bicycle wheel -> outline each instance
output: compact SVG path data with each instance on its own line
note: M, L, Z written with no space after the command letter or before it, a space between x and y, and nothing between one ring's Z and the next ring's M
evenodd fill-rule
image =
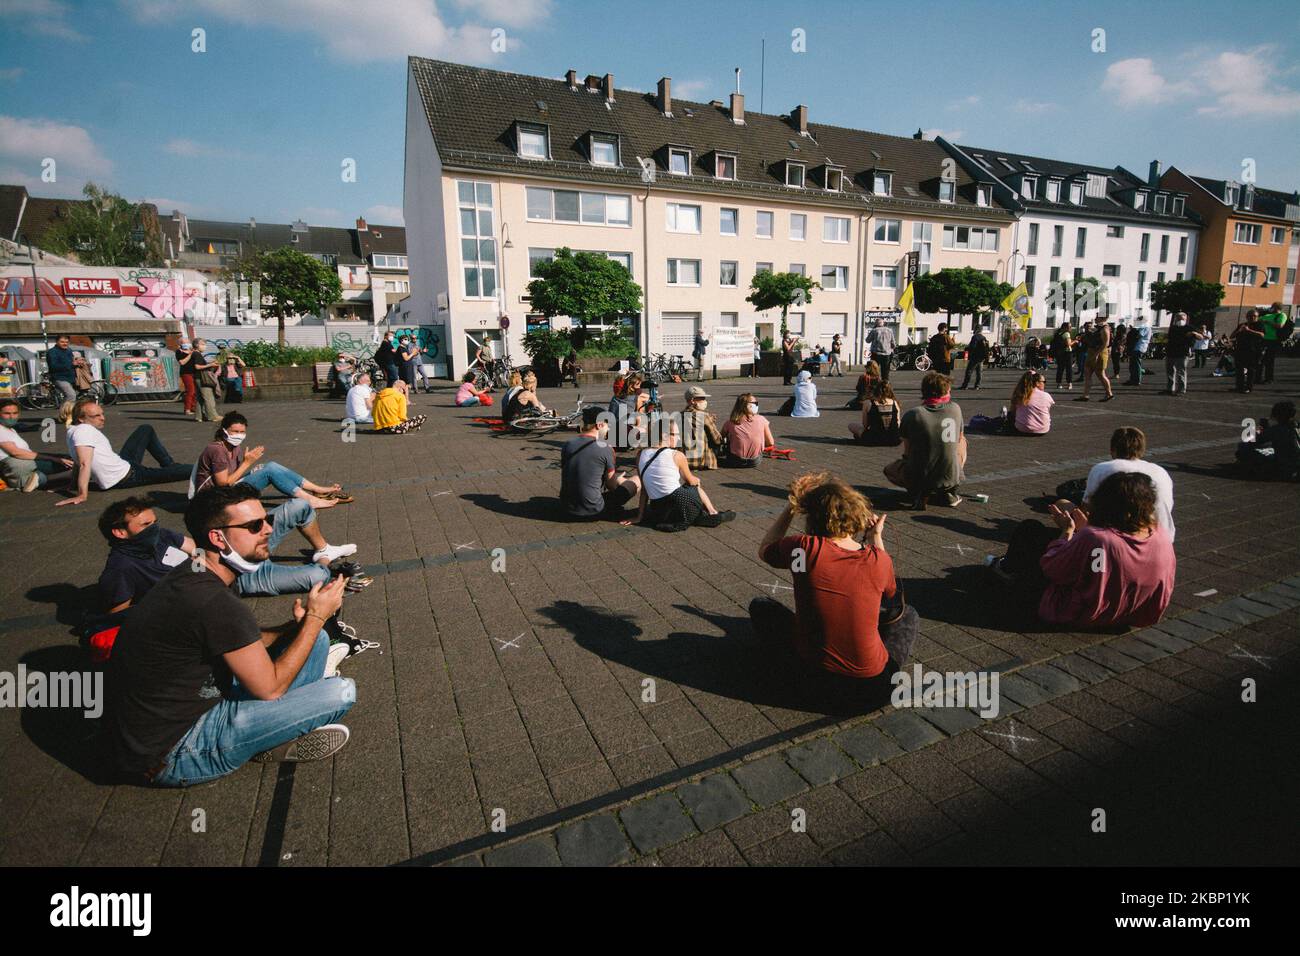
M510 428L523 433L537 435L549 433L561 427L563 421L553 416L545 415L536 415L517 418L510 423Z
M927 372L931 367L931 361L927 355L921 354L916 357L914 365L916 370L920 372Z
M100 380L93 383L85 392L86 396L102 406L112 405L116 400L118 393L116 387L106 380Z
M40 382L34 382L21 386L15 393L18 401L27 408L35 410L46 410L58 407L60 397L54 388Z

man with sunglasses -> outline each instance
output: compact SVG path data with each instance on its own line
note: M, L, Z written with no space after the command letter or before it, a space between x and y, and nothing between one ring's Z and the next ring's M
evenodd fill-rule
M260 628L250 609L238 597L233 588L243 568L268 560L271 526L256 490L239 484L209 489L195 496L185 514L186 529L200 550L157 583L133 610L116 639L108 671L109 714L114 755L118 769L131 778L163 786L186 786L214 780L251 761L302 761L329 758L347 742L349 731L337 721L356 703L355 683L333 675L327 666L329 639L324 623L341 608L345 584L342 576L312 587L305 601L295 600L292 621L273 629Z

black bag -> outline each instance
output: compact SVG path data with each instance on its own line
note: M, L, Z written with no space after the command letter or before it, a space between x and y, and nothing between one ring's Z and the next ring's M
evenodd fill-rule
M1067 480L1059 484L1055 490L1056 498L1065 499L1078 504L1082 503L1087 484L1087 478Z
M793 396L789 398L781 405L776 414L779 416L790 416L793 410L795 401Z

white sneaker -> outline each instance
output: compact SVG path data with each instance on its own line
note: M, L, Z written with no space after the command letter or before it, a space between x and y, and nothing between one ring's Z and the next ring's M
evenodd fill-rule
M293 740L267 751L258 754L250 759L255 762L300 762L326 759L339 751L347 742L350 736L348 728L341 724L326 724Z
M323 678L331 678L337 676L339 664L350 655L350 645L346 642L340 642L331 645L328 651L326 664L323 674Z
M21 486L22 493L30 493L36 491L40 484L40 473L35 471L25 478Z
M339 558L350 556L357 552L357 546L353 543L343 545L328 545L314 553L312 560L316 563L330 563Z

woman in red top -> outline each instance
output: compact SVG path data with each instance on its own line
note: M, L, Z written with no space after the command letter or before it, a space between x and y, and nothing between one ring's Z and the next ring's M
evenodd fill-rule
M891 660L900 666L909 655L916 632L914 625L891 629L891 638L883 640L879 629L882 601L890 603L899 597L892 561L883 544L884 515L873 514L866 498L842 480L824 473L797 477L790 483L788 503L760 543L759 557L774 568L789 569L793 575L795 612L771 598L756 598L748 608L755 631L763 638L793 646L800 658L817 669L862 680L884 674ZM785 535L794 514L805 514L806 534ZM865 545L856 539L866 532ZM908 607L903 613L915 616L915 611Z

